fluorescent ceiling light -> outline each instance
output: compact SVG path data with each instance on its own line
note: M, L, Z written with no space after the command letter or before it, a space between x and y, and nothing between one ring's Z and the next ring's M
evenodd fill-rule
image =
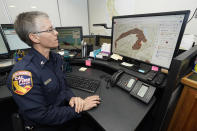
M16 5L11 5L8 7L14 8L15 6Z
M38 8L35 6L31 6L31 8L36 9L34 8Z

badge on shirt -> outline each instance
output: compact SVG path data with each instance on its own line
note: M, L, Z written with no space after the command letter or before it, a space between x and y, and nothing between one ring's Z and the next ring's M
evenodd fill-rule
M33 86L32 76L31 72L27 71L19 71L15 72L12 76L12 89L14 92L15 93L20 95L24 95L29 91L30 91Z

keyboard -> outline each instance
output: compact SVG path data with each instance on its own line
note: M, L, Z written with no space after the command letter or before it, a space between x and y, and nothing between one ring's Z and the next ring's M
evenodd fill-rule
M85 91L92 93L95 93L100 84L100 81L98 80L91 79L79 76L71 75L66 75L66 83L72 88L73 88Z

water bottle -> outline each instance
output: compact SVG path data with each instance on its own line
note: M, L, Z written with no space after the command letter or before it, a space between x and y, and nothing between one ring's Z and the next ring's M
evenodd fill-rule
M197 56L196 59L194 61L193 72L197 73Z

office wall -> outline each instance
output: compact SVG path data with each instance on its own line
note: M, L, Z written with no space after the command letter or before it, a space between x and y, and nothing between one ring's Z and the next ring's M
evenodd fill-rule
M88 17L88 13L87 0L59 0L59 5L61 22L62 26L82 26L83 28L83 33L84 35L88 35L89 33L89 28Z
M129 15L136 14L146 13L161 12L171 11L184 10L191 10L190 18L197 7L197 0L98 0L100 1L94 0L89 0L89 9L90 29L90 33L107 35L111 35L111 33L108 29L107 31L103 28L96 27L92 27L92 24L99 23L106 23L111 26L111 21L109 21L107 14L109 14L108 8L111 6L110 9L113 13L113 15L126 15L131 14ZM188 24L185 31L186 34L193 34L197 35L197 17L196 19L192 19ZM111 3L112 4L107 5L110 1Z
M46 12L49 16L54 26L54 27L67 26L83 26L83 32L85 35L89 35L88 19L87 4L87 0L38 0L40 1L34 0L0 0L0 22L1 24L6 23L13 23L17 15L22 12L36 10Z
M89 24L90 29L90 33L92 34L101 35L111 35L111 30L107 29L105 29L102 27L96 27L92 25L94 24L105 23L109 26L107 27L111 27L111 21L113 16L123 15L127 15L135 13L134 12L134 6L135 0L88 0L89 12L89 20L90 26Z
M54 26L60 26L59 16L58 14L57 1L55 0L40 0L39 2L34 0L3 0L6 6L5 8L7 9L8 13L9 16L6 17L11 17L11 23L13 23L17 15L22 12L28 11L32 11L36 10L41 11L48 13L52 22Z
M197 7L197 0L135 0L135 13L141 13L158 12L172 11L181 10L191 10L190 17L192 16L194 12ZM185 33L188 34L193 34L197 35L197 18L193 18L188 24L186 27Z
M54 26L72 26L76 25L79 26L83 26L83 31L84 35L89 34L89 24L90 26L90 33L106 35L111 35L111 30L107 30L102 27L94 27L91 25L98 23L107 23L111 27L111 17L115 15L124 15L144 13L157 12L168 11L183 10L187 9L191 10L190 18L193 13L195 9L197 4L197 0L139 0L38 0L40 1L32 0L0 0L0 24L5 23L13 23L14 20L17 14L24 11L36 10L40 10L48 13L51 19ZM188 34L193 34L197 35L197 19L193 19L187 25L185 33ZM58 2L59 6L60 15L59 17L58 10ZM8 6L15 4L15 7L10 7ZM4 3L6 6L4 8ZM38 8L33 8L36 6Z
M9 23L9 18L7 16L6 10L5 10L3 1L1 0L0 1L0 24L7 23Z

